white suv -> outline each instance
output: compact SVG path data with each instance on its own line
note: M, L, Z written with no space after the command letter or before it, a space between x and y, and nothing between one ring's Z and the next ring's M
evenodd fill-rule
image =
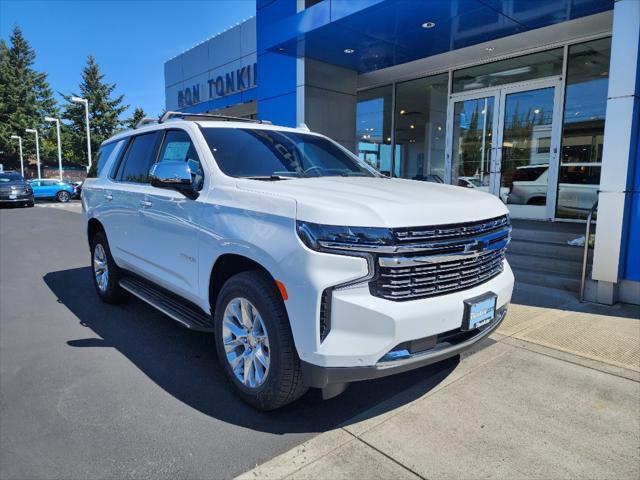
M488 194L454 186L390 178L381 175L337 143L306 128L277 127L257 121L169 112L154 124L116 135L101 145L94 177L83 184L82 201L97 293L107 303L121 302L131 293L190 329L213 332L220 363L240 397L261 410L275 409L300 397L308 387L321 388L325 399L341 393L349 383L411 370L458 354L492 332L504 318L515 280L504 256L511 230L506 208L497 198Z

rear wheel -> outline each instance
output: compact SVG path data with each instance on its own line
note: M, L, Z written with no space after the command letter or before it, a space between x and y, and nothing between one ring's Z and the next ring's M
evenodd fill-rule
M66 191L62 190L64 191L60 191L56 194L56 198L58 202L64 203L68 202L70 199L70 193Z
M281 297L272 278L263 271L246 271L233 276L224 285L217 299L214 316L216 348L219 360L228 378L242 400L260 410L272 410L296 400L306 392L307 388L302 381L299 358L295 349L286 311Z
M93 238L91 244L92 276L95 289L102 300L107 303L117 304L123 302L127 297L127 292L119 286L119 281L122 276L121 271L115 263L112 257L105 234L101 231L96 233Z

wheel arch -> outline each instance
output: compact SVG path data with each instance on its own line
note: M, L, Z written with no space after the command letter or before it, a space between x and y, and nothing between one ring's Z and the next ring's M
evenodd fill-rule
M87 225L87 238L90 247L94 237L96 233L100 232L100 231L106 234L106 232L101 222L94 218L89 218Z
M209 279L209 300L211 312L213 314L218 296L225 282L234 275L245 271L256 270L265 272L273 282L277 289L277 284L275 279L271 272L262 264L246 256L234 253L225 253L216 259L211 271Z

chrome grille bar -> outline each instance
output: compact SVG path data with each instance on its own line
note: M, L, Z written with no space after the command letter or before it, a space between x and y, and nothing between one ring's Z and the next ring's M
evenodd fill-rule
M510 227L508 218L506 216L470 224L416 229L402 229L407 235L398 235L404 239L412 239L415 243L405 243L401 255L397 249L391 256L382 254L378 257L376 277L369 284L372 295L396 301L419 299L467 289L487 281L502 272L506 248L510 240ZM426 237L432 240L426 245L433 248L425 248L423 241ZM443 236L448 236L449 240L443 240Z

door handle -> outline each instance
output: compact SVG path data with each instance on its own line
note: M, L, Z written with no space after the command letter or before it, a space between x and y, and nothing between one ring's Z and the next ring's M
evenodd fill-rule
M111 194L106 194L105 193L104 198L109 201L113 200L113 195Z
M144 200L142 201L140 201L140 206L144 208L147 208L152 206L152 202Z

